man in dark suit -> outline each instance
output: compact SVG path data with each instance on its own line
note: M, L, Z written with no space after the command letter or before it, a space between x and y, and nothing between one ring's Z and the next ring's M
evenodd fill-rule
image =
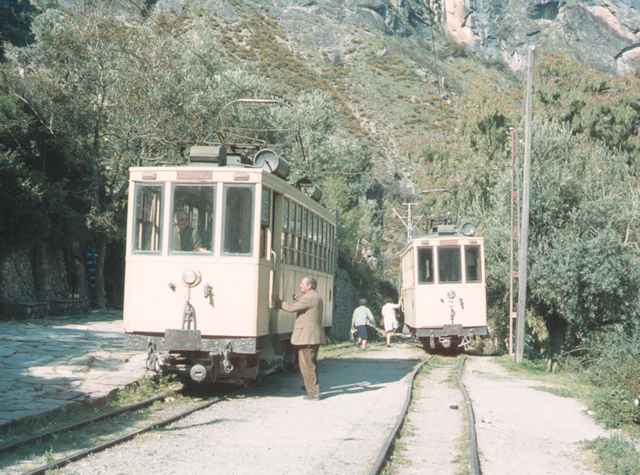
M314 277L306 276L300 281L299 288L301 296L292 303L282 302L282 308L288 312L296 313L296 318L290 342L297 348L299 365L306 392L305 399L320 400L319 382L317 372L317 358L319 345L327 342L323 326L323 301L317 291L317 282Z

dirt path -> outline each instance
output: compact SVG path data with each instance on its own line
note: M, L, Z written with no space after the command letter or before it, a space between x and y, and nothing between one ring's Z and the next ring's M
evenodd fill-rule
M410 411L402 433L402 437L398 440L389 471L391 475L446 474L466 473L466 458L464 437L465 429L463 398L452 379L455 369L455 358L439 358L436 363L430 364L417 379L415 392Z
M413 343L388 349L378 346L366 351L358 351L340 358L328 358L320 362L321 401L303 400L299 376L292 374L275 375L266 381L265 386L213 406L165 428L66 467L61 473L86 474L184 474L207 473L244 474L359 474L367 473L402 407L410 373L423 354Z
M483 473L493 475L529 474L542 475L591 475L596 473L589 468L586 455L580 446L581 441L591 440L607 434L586 413L586 407L575 399L564 398L543 390L544 385L539 382L511 375L490 357L471 357L467 363L464 381L473 402L477 423L477 432Z

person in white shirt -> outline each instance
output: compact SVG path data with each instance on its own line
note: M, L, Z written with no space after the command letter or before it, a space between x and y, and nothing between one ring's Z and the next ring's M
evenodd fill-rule
M398 327L398 323L396 311L401 308L401 303L394 304L391 298L386 298L383 306L381 310L386 341L386 346L389 347L391 346L391 340L392 334L396 331Z
M366 299L363 298L359 300L359 306L353 311L352 320L352 330L354 330L356 334L357 342L361 347L362 349L366 349L368 344L368 326L375 328L375 322L372 314L370 310L366 305L367 303Z

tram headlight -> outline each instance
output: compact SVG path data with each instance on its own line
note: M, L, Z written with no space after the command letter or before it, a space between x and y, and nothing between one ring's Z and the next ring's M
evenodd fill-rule
M189 287L193 287L197 286L200 282L201 278L200 274L197 271L189 270L182 273L182 279L185 285Z

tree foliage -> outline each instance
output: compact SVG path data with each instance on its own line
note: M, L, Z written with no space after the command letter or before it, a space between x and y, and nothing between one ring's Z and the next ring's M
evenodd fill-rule
M26 225L23 233L16 227L19 221L40 223L39 238L50 240L65 235L67 242L80 241L96 245L103 261L109 243L123 239L129 166L184 163L190 145L223 139L225 121L259 131L266 142L277 142L278 150L293 164L294 178L305 177L340 192L340 199L326 198L328 206L343 209L357 206L358 196L367 189L369 153L364 145L340 131L340 118L332 99L316 90L276 97L290 106L269 111L224 109L233 100L247 97L272 98L277 86L257 74L255 68L226 55L220 47L217 23L198 6L186 7L178 12L165 8L152 10L149 0L139 11L123 8L120 2L86 2L77 8L49 8L35 18L32 25L34 43L26 48L8 47L8 61L1 69L3 79L0 91L0 141L4 147L0 171L4 190L22 198L17 211L8 210L0 235L11 236L16 245L28 245L21 238L31 233Z
M533 133L530 194L528 308L531 337L529 341L540 350L558 350L577 345L603 329L630 325L639 317L640 255L638 246L640 199L638 189L640 154L638 147L640 116L635 105L638 77L611 78L578 65L561 56L542 57L536 75L535 113L537 118ZM451 209L458 216L475 220L486 239L488 294L494 329L502 336L506 333L508 301L511 178L509 128L516 128L520 137L524 135L519 125L521 93L507 92L493 103L487 90L466 99L461 115L463 140L457 151L442 153L435 174L452 192L440 198L436 210ZM548 332L535 331L535 321L545 321Z

